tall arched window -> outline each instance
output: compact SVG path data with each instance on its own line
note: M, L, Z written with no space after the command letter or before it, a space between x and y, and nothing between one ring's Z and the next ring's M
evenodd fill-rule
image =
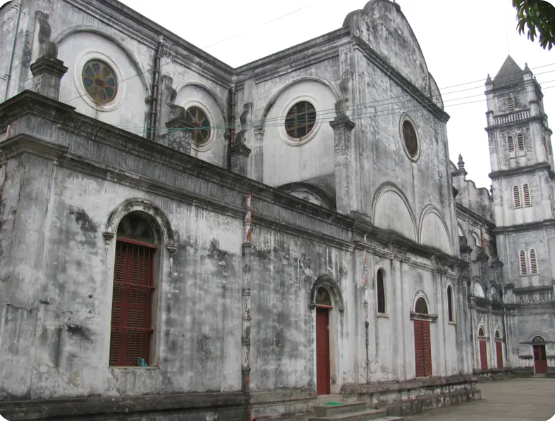
M530 274L537 274L538 272L537 258L535 249L530 249Z
M524 184L522 188L523 192L524 206L529 207L527 206L531 206L531 199L529 186L528 184Z
M485 333L483 327L480 327L478 332L478 336L480 337L484 337L485 335Z
M517 136L517 142L519 151L525 151L525 148L523 135L522 133L518 133Z
M415 305L415 312L421 314L428 314L428 307L426 301L423 297L419 297Z
M385 294L384 281L384 272L381 268L377 273L377 295L378 309L378 313L385 314L386 312Z
M508 97L508 111L511 112L515 110L515 100L512 94Z
M514 153L515 151L515 145L514 140L512 136L508 136L507 141L508 149L509 153Z
M132 212L123 218L118 226L114 272L112 313L111 320L110 366L135 366L147 364L151 364L151 340L153 332L152 307L153 295L155 288L154 279L157 242L154 227L149 215L139 212Z
M519 252L519 256L520 270L521 275L527 275L527 264L526 253L523 249Z
M522 207L521 195L520 190L520 186L513 186L513 191L514 207L516 208L518 208Z
M447 288L447 294L448 314L448 318L449 322L454 322L453 298L453 290L451 285L450 284Z

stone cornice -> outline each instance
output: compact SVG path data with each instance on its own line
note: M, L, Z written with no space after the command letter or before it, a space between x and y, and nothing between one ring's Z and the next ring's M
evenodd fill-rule
M523 126L535 121L541 121L545 118L541 115L537 116L532 116L525 119L509 122L504 123L500 124L496 124L491 126L485 127L485 131L489 133L489 132L493 132L498 130L501 128L505 129L504 128L512 126Z
M494 230L494 234L502 234L518 232L534 230L541 230L547 227L555 226L555 219L547 219L542 221L530 223L516 225L510 226L497 226Z
M489 176L492 180L496 178L505 177L510 177L530 173L542 171L547 171L552 179L553 177L553 172L549 163L545 162L541 162L543 163L538 163L524 167L512 168L514 169L496 171L489 174Z
M450 116L434 102L429 98L429 94L422 91L412 83L376 52L361 38L353 35L353 39L355 46L359 48L366 58L387 75L412 97L416 101L419 103L433 115L442 122L447 123L450 118Z

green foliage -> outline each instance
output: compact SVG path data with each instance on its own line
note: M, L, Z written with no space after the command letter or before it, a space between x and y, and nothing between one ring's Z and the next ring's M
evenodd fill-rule
M533 42L537 37L540 44L545 50L546 46L550 51L555 43L555 7L548 2L543 0L513 0L513 5L517 11L517 19L518 21L517 28L520 34L524 33L527 27L528 33L528 38Z

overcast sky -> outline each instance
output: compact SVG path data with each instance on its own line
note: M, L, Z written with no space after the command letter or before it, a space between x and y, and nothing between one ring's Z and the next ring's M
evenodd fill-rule
M509 53L521 67L527 62L544 89L547 115L555 115L555 89L545 89L550 86L555 87L555 51L544 51L538 44L517 33L515 13L510 0L397 0L414 31L422 49L429 69L442 90L447 112L452 116L448 124L450 159L456 162L459 153L463 155L470 178L480 187L489 187L491 183L488 175L490 171L487 138L484 128L486 124L484 86L488 72L493 78ZM255 0L236 0L232 1L122 0L129 6L231 66L239 66L339 28L348 12L364 7L365 0L316 1L306 0L282 0L278 2ZM448 87L474 81L474 83L452 88ZM454 105L465 102L475 102L471 104Z

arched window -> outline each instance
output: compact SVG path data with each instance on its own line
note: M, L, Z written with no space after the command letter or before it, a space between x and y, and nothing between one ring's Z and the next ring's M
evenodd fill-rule
M514 153L515 151L515 147L514 140L512 136L508 136L507 141L508 149L509 153Z
M537 274L538 272L537 258L535 249L530 249L530 274Z
M528 184L524 184L522 190L523 190L524 206L529 207L527 206L531 206L531 199L529 186Z
M110 366L138 366L151 364L151 340L153 332L152 304L155 287L154 280L157 243L154 225L148 215L140 212L132 212L123 218L118 226L114 270L112 313L111 317Z
M496 330L495 333L495 337L496 339L500 339L500 334L499 330Z
M523 135L522 133L518 133L517 138L517 142L519 151L525 151L524 140Z
M508 110L509 112L513 112L515 109L515 100L512 94L508 97Z
M521 275L527 275L527 265L526 252L523 250L522 249L519 253L520 271Z
M324 288L319 288L316 295L316 305L319 306L332 307L332 303L331 298L328 291Z
M449 322L454 322L453 300L453 292L452 287L450 284L447 288L447 294L448 314L448 318Z
M377 295L378 309L378 313L385 314L386 312L385 298L384 279L384 272L381 268L377 273Z
M520 187L518 186L513 186L513 192L514 206L515 208L519 208L522 207L521 196L520 191Z
M478 336L481 337L485 337L485 335L483 327L480 327L478 332Z
M426 301L423 297L419 297L415 305L415 313L424 314L428 314L428 307Z

